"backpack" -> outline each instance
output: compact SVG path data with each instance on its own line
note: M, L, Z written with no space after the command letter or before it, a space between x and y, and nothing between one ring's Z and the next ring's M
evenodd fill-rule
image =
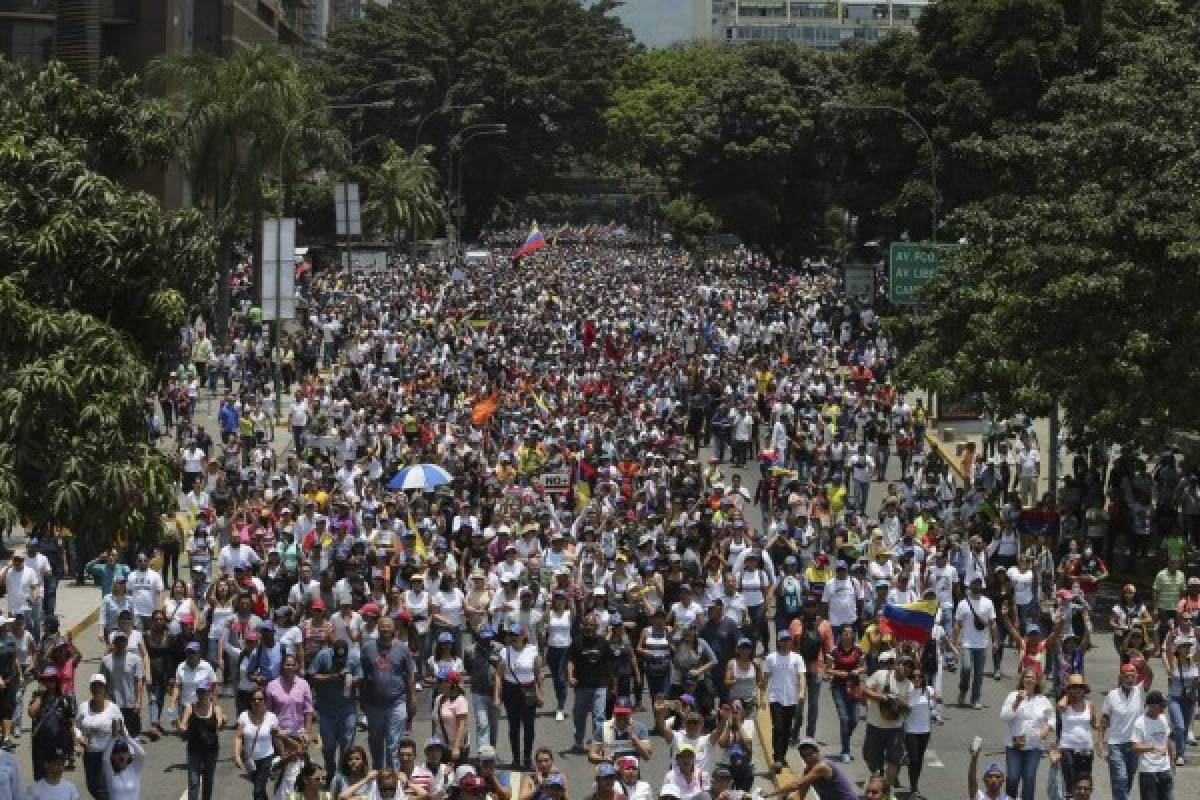
M800 612L802 605L802 594L800 590L800 585L798 581L792 580L789 585L785 582L785 588L781 595L781 606L784 613L789 616L795 615Z
M822 639L819 632L815 626L805 626L805 627L800 637L798 650L803 659L807 662L811 662L819 658L822 646Z

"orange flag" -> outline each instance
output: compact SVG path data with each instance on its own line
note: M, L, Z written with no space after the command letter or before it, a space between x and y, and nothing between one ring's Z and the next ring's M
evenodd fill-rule
M473 424L478 427L486 425L498 410L498 391L494 390L491 394L486 397L476 401L473 406L472 419Z

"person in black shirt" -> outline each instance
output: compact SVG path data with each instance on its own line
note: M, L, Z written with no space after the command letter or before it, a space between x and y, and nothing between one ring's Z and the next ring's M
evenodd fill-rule
M584 737L589 714L592 718L594 739L602 738L605 718L607 690L613 679L613 667L610 655L609 643L597 635L597 622L594 614L589 613L582 620L580 637L573 641L568 651L567 662L568 683L574 690L574 745L570 752L578 754L586 753Z

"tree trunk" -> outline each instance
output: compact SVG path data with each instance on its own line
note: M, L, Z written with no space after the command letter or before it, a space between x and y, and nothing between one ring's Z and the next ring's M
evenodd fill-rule
M252 261L255 266L252 272L252 295L256 300L257 305L261 308L263 303L263 293L262 271L264 267L262 259L262 231L264 216L264 203L261 191L255 193L252 210L252 229L251 233L252 251Z
M217 278L216 302L214 312L214 326L216 334L216 341L223 346L228 340L231 305L231 290L230 286L231 264L234 245L233 237L228 234L222 234L218 240L217 257L218 261Z

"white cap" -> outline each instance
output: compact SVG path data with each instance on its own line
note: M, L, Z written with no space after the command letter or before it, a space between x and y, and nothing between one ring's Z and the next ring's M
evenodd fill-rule
M89 680L89 685L99 683L107 686L107 681L106 676L101 673L94 673Z

